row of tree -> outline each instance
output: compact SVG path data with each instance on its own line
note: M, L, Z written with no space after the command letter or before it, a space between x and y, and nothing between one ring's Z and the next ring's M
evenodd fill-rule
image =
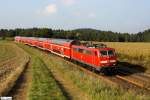
M32 37L40 37L51 38L55 38L72 39L82 40L93 41L99 41L116 42L150 42L150 29L143 32L141 32L134 34L124 33L120 33L109 31L103 31L92 29L83 29L69 30L54 30L47 28L33 28L29 29L13 29L15 30L1 29L0 32L0 37L4 38L7 37L21 36Z

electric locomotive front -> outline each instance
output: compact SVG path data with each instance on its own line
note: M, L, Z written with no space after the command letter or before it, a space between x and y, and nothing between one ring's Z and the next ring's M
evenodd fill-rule
M78 45L73 45L72 48L72 59L85 64L92 67L94 69L98 71L101 71L107 69L112 69L116 68L117 62L117 58L115 53L115 49L111 48L108 48L106 45L102 44L94 44L84 43L86 44L81 44L77 46Z

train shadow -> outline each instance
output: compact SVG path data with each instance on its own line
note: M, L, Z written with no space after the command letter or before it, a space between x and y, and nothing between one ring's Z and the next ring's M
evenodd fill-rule
M110 70L112 71L108 70L104 72L104 75L109 76L113 76L117 75L124 76L129 76L133 74L135 74L144 73L147 69L144 67L140 65L134 64L132 64L128 62L118 62L118 65L116 69L114 70Z

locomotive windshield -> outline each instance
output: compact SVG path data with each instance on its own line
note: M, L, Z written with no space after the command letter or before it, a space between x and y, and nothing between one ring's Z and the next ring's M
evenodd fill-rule
M112 50L103 50L101 51L100 52L100 56L113 56L114 55L114 51Z

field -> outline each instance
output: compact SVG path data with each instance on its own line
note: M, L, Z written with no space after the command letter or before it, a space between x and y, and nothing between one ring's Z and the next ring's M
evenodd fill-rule
M11 74L7 73L1 73L1 77L0 77L3 82L0 83L1 86L9 80L9 85L7 84L5 85L10 86L8 89L1 87L0 88L0 91L2 91L1 96L12 96L16 100L111 100L146 100L150 99L150 97L142 91L138 92L132 88L126 89L107 82L105 80L96 78L80 69L79 70L80 65L75 64L64 59L49 53L50 52L43 51L33 47L30 47L26 45L18 43L4 41L0 41L0 65L1 71L5 70L6 71L11 72ZM132 43L127 44L115 43L106 43L110 46L116 48L119 59L121 61L127 62L135 64L142 64L145 59L147 61L149 60L144 57L148 57L145 52L148 48L148 44L140 44L140 46L147 46L141 50L137 56L138 50L139 49L135 49L136 52L132 53L133 49L131 52L128 52L131 46L138 47L137 44L135 45ZM142 63L138 63L130 60L132 59L136 61L141 60ZM4 64L10 67L8 69L4 69ZM14 64L14 66L9 66L9 64ZM12 78L14 75L18 77ZM142 58L139 58L139 55L142 56ZM145 65L143 67L149 68ZM142 54L143 51L145 54ZM4 76L5 82L3 79ZM148 55L148 50L147 53ZM147 64L148 65L148 61Z
M0 95L6 95L8 91L12 88L15 83L15 82L20 75L23 71L26 66L27 61L28 63L29 57L27 53L26 53L21 49L15 45L10 43L4 42L0 42L0 52L1 50L0 55Z
M104 43L106 44L110 47L112 47L116 49L117 54L119 58L119 61L124 62L128 62L128 63L136 65L142 68L142 67L145 68L145 72L150 73L150 43L116 43L118 42L114 43L108 42L109 43Z

